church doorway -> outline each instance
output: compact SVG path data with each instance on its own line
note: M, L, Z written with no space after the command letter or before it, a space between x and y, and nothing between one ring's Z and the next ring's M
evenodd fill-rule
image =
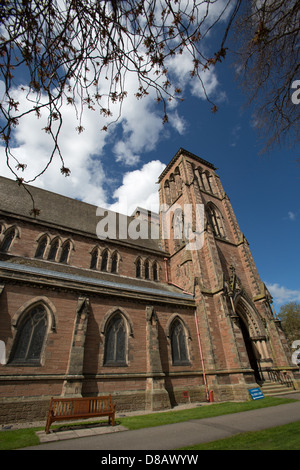
M240 316L240 325L247 353L251 368L253 369L256 381L262 381L262 376L261 376L259 363L260 359L260 355L251 338L249 332L248 328L242 318Z

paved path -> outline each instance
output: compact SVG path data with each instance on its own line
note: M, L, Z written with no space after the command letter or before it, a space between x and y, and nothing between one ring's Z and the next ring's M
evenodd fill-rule
M211 418L190 420L185 422L132 431L116 426L113 432L103 434L103 428L86 429L91 434L87 437L81 437L69 434L62 440L40 444L40 446L28 447L27 450L126 450L173 450L182 447L229 437L237 433L260 430L297 421L300 421L300 401L287 404ZM295 394L290 397L300 399L300 394Z

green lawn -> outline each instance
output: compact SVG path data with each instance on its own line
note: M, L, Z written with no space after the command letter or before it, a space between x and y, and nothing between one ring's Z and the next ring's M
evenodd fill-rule
M192 419L198 419L245 411L293 402L296 400L273 397L267 397L261 400L237 403L233 402L212 404L179 411L171 411L120 418L116 419L116 424L121 424L130 430L156 426L186 421ZM27 429L0 431L0 450L10 450L39 444L39 440L35 434L37 430L41 430L44 428L29 428ZM61 427L61 425L55 427Z
M285 425L267 429L262 431L242 433L231 437L211 442L183 448L179 450L300 450L300 421Z
M120 425L121 424L131 430L140 429L146 427L150 427L187 421L191 419L200 419L246 411L293 402L296 400L276 397L265 397L266 398L257 401L237 402L216 403L179 411L169 411L161 413L155 413L139 416L134 416L120 419Z

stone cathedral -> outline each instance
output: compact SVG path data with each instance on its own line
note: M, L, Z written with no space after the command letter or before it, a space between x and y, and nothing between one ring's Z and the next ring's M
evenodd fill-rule
M118 411L167 409L184 402L250 400L249 389L274 382L289 385L290 390L298 389L300 381L298 368L293 365L289 348L266 286L260 278L246 238L240 229L229 199L223 188L214 165L181 148L159 176L160 215L138 207L131 217L113 212L110 219L95 206L34 187L29 189L40 212L34 217L31 212L33 202L25 190L9 179L0 177L0 336L2 356L0 367L0 423L40 420L46 416L50 398L62 396L95 396L111 394ZM107 236L98 231L111 223L115 224Z

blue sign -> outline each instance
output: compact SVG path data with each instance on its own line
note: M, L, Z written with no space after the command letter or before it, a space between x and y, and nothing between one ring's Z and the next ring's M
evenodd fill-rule
M251 388L253 389L248 389L251 396L253 400L261 399L265 397L264 396L260 389L258 388Z

